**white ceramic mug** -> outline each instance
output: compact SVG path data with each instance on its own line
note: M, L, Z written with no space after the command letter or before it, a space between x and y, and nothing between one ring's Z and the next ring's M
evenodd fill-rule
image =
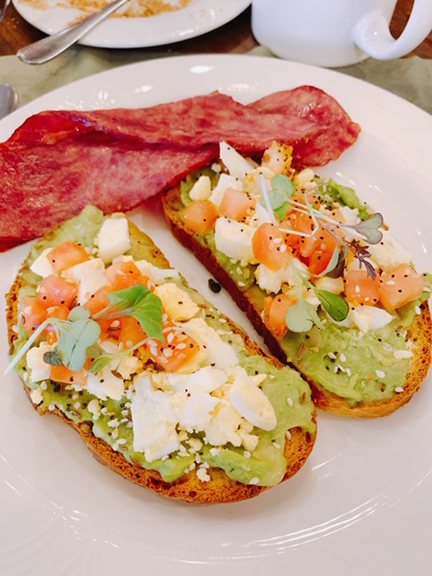
M401 57L417 47L427 36L432 28L432 0L415 0L410 18L401 36L396 40L390 35L389 24L398 0L252 0L252 30L258 42L267 47L277 56L305 63L328 67L335 67L349 65L371 57L382 60L386 60Z

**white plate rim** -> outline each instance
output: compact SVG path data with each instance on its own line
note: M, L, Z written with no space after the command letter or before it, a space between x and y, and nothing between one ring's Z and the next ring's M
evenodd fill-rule
M176 12L162 14L146 18L109 18L85 35L78 43L87 46L105 48L141 48L166 45L190 39L212 31L224 25L242 13L250 4L252 0L192 0L190 5ZM26 3L19 0L12 0L14 6L20 15L30 24L47 34L53 34L69 26L71 22L81 14L80 10L63 8L55 6L46 10L35 8Z
M110 533L113 545L131 556L126 563L133 571L142 555L146 555L147 566L156 574L164 574L166 569L175 567L180 574L200 573L215 574L222 569L231 576L240 565L247 567L250 573L257 574L265 567L278 571L287 566L306 571L319 567L324 575L341 574L349 567L352 575L363 574L368 559L356 557L354 566L351 560L359 537L369 544L376 566L384 566L398 576L405 572L409 558L424 541L427 513L432 511L431 498L423 498L431 489L432 453L424 437L419 439L420 462L411 464L418 468L414 484L409 469L405 470L406 479L400 469L402 488L392 484L386 487L387 493L364 502L357 508L334 517L331 522L314 520L309 530L274 535L274 549L271 538L260 539L260 533L245 546L237 550L227 541L225 557L219 545L219 554L203 539L203 552L173 558L168 552L158 557L154 550L139 551L140 540L121 538L117 532ZM88 101L92 107L94 94L99 94L99 106L108 107L113 101L101 95L105 89L108 93L121 80L130 80L141 72L151 78L172 71L195 74L214 76L213 80L201 83L203 92L210 87L224 89L244 100L253 100L256 94L272 90L272 75L285 74L286 87L292 87L294 80L310 78L312 83L332 92L363 127L363 140L373 145L373 137L379 132L393 154L403 143L405 152L396 160L405 162L415 178L431 188L432 178L427 171L431 158L431 151L425 144L432 117L401 99L383 90L335 72L297 64L248 56L192 56L136 64L102 73L59 89L27 105L0 123L0 138L5 138L29 115L45 108L83 106L86 101L82 90L92 93ZM359 427L370 437L377 430L391 431L397 439L400 425L413 433L429 431L428 414L432 399L429 388L422 390L409 406L387 420L383 429L378 422L355 423L324 416L319 436L321 455L324 448L320 439L325 438L338 426L349 432L358 431ZM84 531L80 533L81 544L62 539L61 543L66 549L86 552L80 562L88 574L97 573L96 566L103 567L106 574L114 573L114 565L119 566L119 556L99 541L97 551L91 548L91 535ZM247 531L246 521L261 526L275 513L272 491L255 501L225 508L234 522L238 514L238 525ZM25 494L4 455L4 441L0 440L0 502L9 492L6 483ZM146 505L155 507L163 513L191 521L201 513L192 508L185 508L174 503L154 503L154 499L145 497ZM332 464L323 460L315 463L313 473L307 470L292 481L293 491L300 494L304 482L313 490L313 475L324 481L319 474L320 466L333 471ZM8 277L2 279L1 288L6 287L27 247L22 247L0 256L1 267L8 270ZM328 168L347 178L356 165L356 151L354 147L340 160ZM390 538L403 537L408 549L392 558L389 553L393 548L382 538L383 530ZM31 428L50 436L53 424L32 418ZM217 525L223 524L220 512L202 512L203 517ZM419 570L429 565L431 554L423 548L423 555L416 558ZM27 414L28 410L21 405L22 392L18 390L14 409ZM417 519L418 526L404 526L411 514ZM9 379L0 395L7 402L6 392L11 390ZM151 89L142 93L143 98L153 104ZM425 190L420 199L431 205L430 194ZM122 494L123 485L112 479L113 488ZM428 250L422 260L432 266ZM0 562L4 561L8 548L0 551ZM286 493L285 487L279 487L273 494ZM72 449L76 453L76 439L70 438ZM60 526L61 513L55 517L55 526ZM37 505L44 499L33 493ZM187 96L188 89L184 87L179 97ZM334 566L334 554L338 552L338 566ZM173 92L166 95L166 100L173 99ZM412 129L401 134L401 127ZM24 478L31 489L31 479ZM411 414L417 420L408 421ZM20 558L20 569L25 562ZM399 125L394 127L395 116Z

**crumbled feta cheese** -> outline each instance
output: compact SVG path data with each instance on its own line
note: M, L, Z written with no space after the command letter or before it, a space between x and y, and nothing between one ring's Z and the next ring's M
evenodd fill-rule
M232 346L224 342L214 329L209 326L202 318L194 318L183 324L183 330L198 342L200 346L206 353L208 364L216 368L227 370L239 364L239 360L235 351Z
M211 182L209 177L205 175L201 175L195 183L189 193L190 197L193 201L207 201L211 194Z
M218 182L216 186L213 190L211 195L208 200L218 207L220 204L225 194L226 189L229 188L239 190L243 190L243 186L241 182L235 178L226 174L221 174Z
M109 218L104 221L95 242L99 250L99 255L104 262L110 262L115 258L130 250L131 245L128 222L126 218Z
M113 374L109 366L107 366L97 374L88 373L87 388L88 392L96 396L102 400L106 400L108 397L116 400L120 400L124 392L124 383L122 378L119 378Z
M98 419L100 417L101 413L101 407L99 401L96 399L92 399L88 404L88 409L94 419Z
M134 261L138 268L143 275L149 278L152 283L156 285L163 283L168 279L175 279L179 278L179 273L174 269L169 268L165 269L159 268L151 264L145 260Z
M395 358L399 359L403 359L410 358L414 356L413 352L408 350L395 350L394 353L393 352Z
M387 230L382 230L383 236L382 241L377 244L368 246L368 250L371 255L371 259L384 270L391 268L400 264L409 264L412 260L411 256L391 235Z
M215 227L215 239L216 249L230 258L243 263L254 262L255 260L252 248L252 238L255 233L256 229L246 224L233 220L222 217L217 219Z
M250 162L238 153L235 149L225 142L220 142L220 158L231 176L242 181L243 181L247 174L249 174L256 167Z
M109 283L104 274L105 268L103 261L99 258L94 258L78 264L65 270L61 275L68 281L78 284L78 304L84 305L91 296L98 290Z
M351 321L358 327L360 331L364 332L381 328L390 323L395 317L382 309L372 306L356 306L354 310L350 309L348 316Z
M43 394L40 388L36 388L30 393L31 400L36 406L42 403L43 401Z
M244 369L238 369L236 377L230 391L230 398L233 406L243 417L255 426L267 431L271 430L276 426L277 422L275 411L268 397L250 379Z
M134 437L133 446L136 451L143 452L147 461L151 462L181 448L176 428L177 420L170 396L160 391L154 389L150 377L146 375L142 375L136 379L134 384L135 390L131 408Z
M157 286L154 293L161 298L165 310L169 317L175 321L181 321L188 320L194 316L199 312L199 308L186 291L181 289L174 283L166 283L159 286Z
M207 472L205 467L201 467L197 470L196 474L200 481L202 482L206 482L211 480L211 478Z
M48 254L52 251L52 248L48 248L43 251L33 263L30 268L34 273L44 278L50 275L56 273L51 263L47 258Z
M29 377L32 382L37 382L48 379L50 378L51 366L43 361L43 357L46 352L52 351L52 346L43 341L39 346L32 347L27 353L26 356L27 367L30 371Z
M285 266L276 271L272 270L263 264L259 264L255 271L255 276L259 286L261 290L270 293L276 293L280 292L282 284L285 278L286 274Z

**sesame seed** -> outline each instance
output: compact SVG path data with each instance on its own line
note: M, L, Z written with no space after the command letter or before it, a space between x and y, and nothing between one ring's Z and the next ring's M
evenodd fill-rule
M254 485L258 484L260 480L259 477L253 477L249 482L250 485Z
M380 370L376 370L375 372L378 378L383 378L385 377L385 373L384 372Z
M396 387L395 390L396 393L402 393L404 390L404 388L400 387Z

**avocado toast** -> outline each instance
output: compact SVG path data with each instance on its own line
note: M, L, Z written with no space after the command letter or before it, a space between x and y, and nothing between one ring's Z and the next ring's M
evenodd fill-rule
M107 218L96 208L88 206L82 213L56 228L35 244L7 296L8 335L12 362L33 405L40 414L56 414L79 433L97 459L125 477L162 495L198 503L232 502L250 498L292 476L302 467L313 447L316 433L315 411L308 384L294 371L284 366L252 343L244 332L187 285L149 238L120 213Z
M229 144L221 144L220 161L189 176L181 185L168 191L164 198L165 215L176 237L190 249L224 287L263 337L271 352L283 362L295 366L311 385L316 406L330 412L358 417L377 417L389 414L408 401L426 377L431 357L431 318L427 301L430 295L431 278L429 274L419 275L412 266L411 257L390 234L381 216L359 200L354 190L320 178L309 168L296 172L291 166L292 148L275 142L264 154L260 163L241 157Z

